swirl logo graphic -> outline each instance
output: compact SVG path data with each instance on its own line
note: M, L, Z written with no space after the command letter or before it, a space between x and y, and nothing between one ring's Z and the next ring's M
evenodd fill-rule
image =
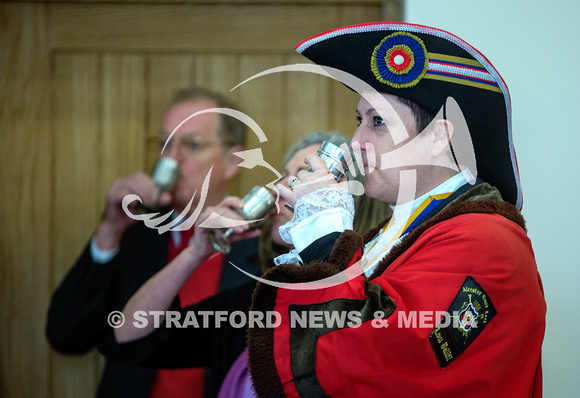
M421 156L419 135L410 140L410 136L401 118L384 96L358 77L337 69L325 66L310 64L294 64L272 68L253 75L236 86L231 91L254 79L271 74L283 72L303 72L321 75L338 81L359 94L375 109L388 126L389 135L395 146L395 150L379 154L380 165L375 165L376 153L372 145L366 144L365 149L368 163L365 170L361 156L361 145L355 141L351 142L354 158L362 175L372 172L376 169L401 168L399 172L400 182L393 218L398 223L382 234L370 252L368 258L373 258L388 251L396 242L395 236L400 226L406 224L411 215L411 206L398 206L410 203L416 198L417 178L416 167L428 165L448 167L463 173L469 183L473 184L477 175L474 152L467 124L459 107L453 98L449 98L444 106L448 117L452 115L454 119L453 147L455 151L453 158L455 163L444 157L435 164L433 160L425 160ZM169 230L185 230L190 228L196 221L204 205L212 170L206 175L201 191L201 198L197 207L187 219L195 193L186 209L171 222L163 224L172 214L159 216L159 213L140 215L134 215L127 209L130 203L141 198L135 195L127 195L123 201L123 209L129 217L144 222L148 227L158 229L160 234ZM230 264L246 275L263 283L279 288L302 290L320 289L337 285L360 276L368 265L366 261L360 261L338 274L316 281L301 283L281 283L260 278L248 273L230 262ZM279 193L274 184L282 177L276 169L265 161L260 147L236 153L243 160L239 166L250 169L260 166L272 171L278 177L266 186L276 192L276 205L278 206ZM225 108L212 108L192 114L173 130L168 140L172 137L179 127L188 120L202 113L215 112L234 117L245 123L258 137L261 143L267 141L266 135L252 118L238 111ZM239 221L230 220L214 213L200 226L208 228L221 228L240 225ZM351 194L360 195L365 192L361 184L342 184ZM447 119L441 110L434 120L440 118ZM349 171L356 176L356 170L352 166ZM348 154L350 150L342 148ZM462 154L455 158L456 153Z

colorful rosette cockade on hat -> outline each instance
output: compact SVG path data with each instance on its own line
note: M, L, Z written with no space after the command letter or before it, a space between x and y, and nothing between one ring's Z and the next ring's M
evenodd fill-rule
M411 87L418 83L424 76L427 70L428 64L428 58L427 53L422 41L415 36L404 32L396 32L384 38L379 45L376 46L371 57L371 68L377 79L383 83L399 88L404 87Z
M445 31L425 26L395 22L377 22L341 28L322 33L304 41L296 46L296 51L317 64L337 69L357 77L379 92L391 94L412 100L436 116L450 96L457 102L467 122L476 160L478 177L498 188L505 200L516 205L519 210L522 206L522 195L511 131L511 103L507 86L493 65L476 49L458 37Z

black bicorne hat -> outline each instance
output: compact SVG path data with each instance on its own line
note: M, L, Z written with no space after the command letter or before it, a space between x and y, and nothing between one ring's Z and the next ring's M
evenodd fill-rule
M501 76L484 55L463 40L448 32L426 26L395 22L379 22L345 27L322 33L304 41L296 46L296 51L318 64L341 70L359 78L380 92L387 93L412 100L434 114L438 113L450 96L459 104L467 122L476 158L478 177L499 189L504 200L516 205L519 210L522 206L522 195L516 158L511 131L511 105L509 91Z

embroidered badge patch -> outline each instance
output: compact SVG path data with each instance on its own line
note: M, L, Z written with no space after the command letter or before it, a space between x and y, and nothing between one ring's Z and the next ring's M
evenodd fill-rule
M441 367L444 368L465 351L468 347L483 330L488 323L497 313L495 308L488 295L472 276L468 276L453 301L447 312L450 317L448 324L443 323L432 332L429 337L430 342Z

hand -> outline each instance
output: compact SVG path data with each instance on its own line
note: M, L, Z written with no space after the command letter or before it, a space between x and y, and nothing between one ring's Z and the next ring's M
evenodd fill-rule
M215 251L212 244L209 234L211 229L211 225L206 225L202 226L213 214L228 219L243 221L248 221L238 212L243 206L242 199L234 196L228 196L217 205L205 208L196 221L193 244L190 247L192 251L196 252L196 255L206 257ZM260 230L251 228L253 227L249 223L237 226L231 228L234 232L229 241L233 241L252 238L260 235Z
M316 154L310 154L306 156L305 161L310 167L311 171L302 170L298 173L294 182L289 188L281 184L277 185L281 196L288 201L291 206L294 207L297 201L303 196L323 188L340 185L335 180L334 176L329 170L325 163ZM292 178L291 176L288 180L290 182Z
M136 221L127 216L122 207L123 198L127 195L132 194L136 194L142 199L143 203L152 203L155 199L156 185L149 175L142 172L138 172L126 177L120 178L113 182L107 194L104 218L99 225L96 236L96 243L102 249L112 249L116 247L128 226ZM157 204L161 207L171 204L171 194L164 192L158 197ZM136 201L133 206L137 205Z

